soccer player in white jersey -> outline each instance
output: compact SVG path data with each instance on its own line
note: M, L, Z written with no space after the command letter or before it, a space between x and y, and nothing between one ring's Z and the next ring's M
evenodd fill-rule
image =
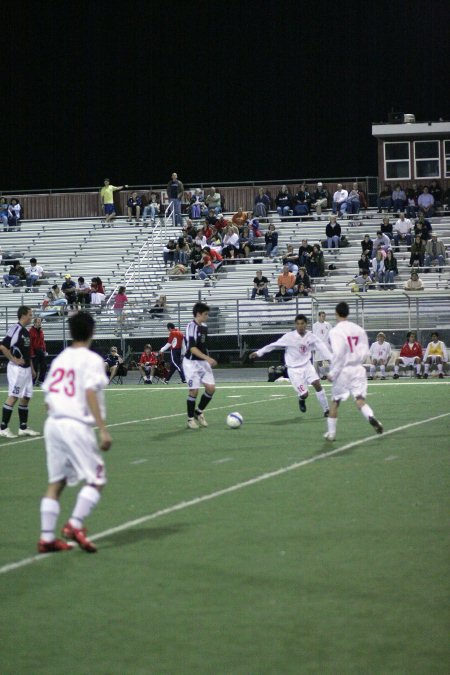
M327 421L328 431L323 435L328 441L335 441L338 410L341 401L346 401L351 394L354 398L357 406L362 414L375 429L377 433L383 433L383 426L374 416L373 409L366 403L367 387L367 379L365 369L363 365L369 352L368 338L363 328L348 320L349 310L348 303L340 302L336 307L337 324L332 328L329 335L332 349L332 358L330 371L327 378L333 382L330 412Z
M8 360L7 370L8 390L8 397L3 405L0 429L0 437L17 438L8 427L15 404L18 400L19 427L18 436L39 436L40 434L28 427L28 410L29 402L33 394L33 378L35 374L30 353L30 337L27 327L31 323L33 316L32 309L26 306L20 306L17 312L18 322L9 328L7 334L0 345L0 351Z
M329 346L329 332L331 329L331 324L326 321L326 314L323 310L318 313L318 321L313 324L312 330L313 334L317 336ZM326 380L325 364L324 363L323 356L318 349L314 354L314 358L319 376L324 380Z
M326 417L329 412L328 401L322 387L316 371L311 362L312 353L314 349L319 349L326 359L331 359L331 354L326 344L318 337L311 332L306 330L307 318L302 314L298 314L295 320L295 330L288 332L276 341L250 354L248 358L253 359L276 349L285 349L285 363L287 367L289 379L299 398L299 407L302 412L306 412L306 401L309 384L314 387L318 401Z
M368 379L373 380L375 375L377 366L379 366L382 381L386 379L386 366L388 363L391 356L391 347L390 343L386 341L384 332L380 331L377 335L377 339L371 346L369 351L370 361L370 373Z
M44 429L49 481L45 495L41 501L41 537L38 543L38 552L45 553L71 549L65 541L55 537L55 529L60 510L59 498L66 485L75 485L81 480L87 482L80 491L71 516L61 531L65 539L76 541L83 550L90 553L96 552L96 547L87 537L83 522L100 500L102 488L107 482L104 462L100 454L93 426L98 425L100 440L100 449L106 451L110 448L112 441L106 426L105 418L104 389L108 384L102 357L89 350L92 339L95 323L89 314L81 312L68 319L73 343L52 362L50 370L43 385L48 414Z
M204 414L204 410L211 400L215 391L215 382L212 367L217 366L217 361L208 355L207 342L207 322L209 314L209 307L205 303L199 302L193 306L193 313L194 319L187 325L185 337L186 352L183 361L183 371L188 385L187 412L187 426L191 429L197 429L201 426L208 427ZM196 401L199 388L202 383L205 389L197 408Z

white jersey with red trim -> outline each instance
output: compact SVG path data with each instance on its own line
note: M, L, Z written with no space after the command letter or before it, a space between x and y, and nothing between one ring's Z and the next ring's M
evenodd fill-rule
M305 331L305 333L302 337L296 330L287 333L276 341L267 345L256 352L259 357L275 349L285 349L285 364L288 368L305 366L311 360L312 350L319 349L326 359L331 359L331 354L327 346L321 339L309 331Z
M330 330L329 337L333 355L331 360L330 377L334 380L343 369L349 366L355 366L362 365L365 361L369 353L369 347L367 335L364 329L349 320L338 321L338 323Z

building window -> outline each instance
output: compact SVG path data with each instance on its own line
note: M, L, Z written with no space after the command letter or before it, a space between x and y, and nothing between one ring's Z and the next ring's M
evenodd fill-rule
M415 141L414 144L415 166L415 178L436 178L440 177L440 145L439 141Z
M385 142L384 145L385 172L386 180L410 179L410 142Z
M444 146L445 168L445 177L448 178L450 177L450 140L445 140L444 142Z

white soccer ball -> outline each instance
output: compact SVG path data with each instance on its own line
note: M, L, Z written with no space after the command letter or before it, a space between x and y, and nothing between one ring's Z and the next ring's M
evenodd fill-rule
M244 420L243 419L242 415L238 412L233 412L227 415L226 422L229 427L233 429L236 429L242 426Z

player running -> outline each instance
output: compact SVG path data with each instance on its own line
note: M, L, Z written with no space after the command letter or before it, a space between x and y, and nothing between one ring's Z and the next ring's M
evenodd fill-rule
M87 537L83 522L100 500L102 488L107 482L104 462L99 452L96 437L93 429L94 423L99 427L100 449L106 451L110 448L112 441L106 427L104 397L104 388L109 384L101 357L90 350L95 323L91 315L81 312L69 318L70 333L73 339L72 345L66 349L53 361L48 375L43 385L48 412L44 430L49 481L45 495L41 501L41 537L38 543L38 551L43 554L72 548L65 541L55 538L55 529L60 510L59 498L66 485L75 485L82 479L87 483L80 491L71 516L61 531L66 539L76 541L83 550L90 553L96 552L96 547Z
M285 349L285 363L287 367L289 379L299 398L299 407L302 412L306 412L306 401L309 384L314 387L318 400L326 417L330 413L326 395L322 388L318 375L311 362L311 357L314 350L318 350L327 360L331 359L331 354L326 344L316 335L306 329L307 319L305 315L299 313L295 320L295 330L288 332L276 341L250 354L249 359L258 358L275 349Z
M168 384L172 376L176 371L179 373L182 383L186 384L186 382L181 361L182 355L183 340L184 340L182 332L176 328L173 323L170 322L166 325L169 332L167 343L161 348L160 353L161 354L170 349L171 364L169 373L167 377L164 381L165 384Z
M318 316L318 321L313 324L312 329L313 334L317 336L329 346L329 341L328 336L331 329L331 324L326 319L326 313L323 311L319 311ZM324 358L318 351L314 353L314 361L319 375L323 381L327 379Z
M367 335L363 328L348 320L349 310L348 303L340 302L336 307L336 315L337 323L331 330L329 334L332 352L331 368L327 378L333 382L330 412L327 421L328 431L323 435L328 441L335 441L338 410L341 401L347 400L350 394L354 397L357 406L363 415L380 435L383 431L381 423L374 416L373 409L366 403L367 387L367 379L365 369L363 365L369 352L369 347Z

